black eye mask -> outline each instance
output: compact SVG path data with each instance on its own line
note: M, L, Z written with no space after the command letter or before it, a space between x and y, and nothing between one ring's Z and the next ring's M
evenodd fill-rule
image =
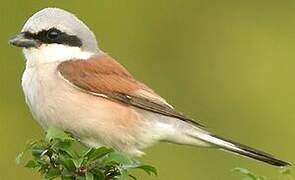
M24 36L29 39L33 39L38 41L44 44L54 44L54 43L58 44L62 44L75 47L80 47L82 46L82 42L78 37L73 35L69 35L66 33L59 30L55 28L52 28L48 30L43 30L39 32L36 34L34 34L30 32L24 32Z

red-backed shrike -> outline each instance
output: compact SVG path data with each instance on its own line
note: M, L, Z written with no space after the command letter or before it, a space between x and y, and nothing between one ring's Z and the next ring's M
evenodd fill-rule
M91 147L97 147L102 145L111 147L119 151L135 156L139 156L143 154L142 150L160 141L165 141L180 144L217 148L255 159L277 166L285 166L289 164L266 153L215 135L209 132L201 125L176 110L161 97L144 84L134 79L128 71L111 57L98 48L95 36L84 23L72 14L64 10L55 8L47 8L38 12L28 19L19 35L10 40L10 44L23 48L23 52L26 59L26 67L22 79L22 85L26 100L34 117L45 130L50 126L55 126L71 133L83 143Z

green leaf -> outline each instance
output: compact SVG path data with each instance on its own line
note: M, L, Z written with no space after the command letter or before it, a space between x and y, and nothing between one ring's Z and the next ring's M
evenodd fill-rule
M116 152L112 152L108 154L106 158L103 162L105 163L109 163L114 162L121 164L128 165L132 164L133 162L130 158L125 155L121 154L123 153Z
M39 157L42 155L43 155L48 151L45 147L38 145L34 145L31 147L31 151L33 156L38 158Z
M129 177L133 179L133 180L137 180L138 179L134 176L130 174L129 173Z
M146 173L150 175L154 174L156 177L158 175L157 170L155 167L148 165L141 165L135 168L140 169L141 169L145 171Z
M90 172L86 172L86 176L85 174L86 180L94 180L94 175Z
M25 166L37 170L46 180L56 179L69 180L73 179L80 180L95 180L112 179L125 180L130 178L137 179L129 173L129 170L136 169L141 169L150 174L157 174L156 169L151 166L141 164L131 159L127 156L119 152L115 152L111 149L105 147L97 148L88 148L86 152L84 148L73 146L79 143L79 142L66 133L56 128L49 128L45 140L36 141L26 145L25 151L20 153L16 158L16 162L19 164L26 151L30 151L31 157L32 159L27 162Z
M53 127L49 127L47 131L47 133L45 139L48 143L49 142L54 139L67 140L73 140L73 138L68 135L68 134L61 130L57 128Z
M232 171L241 173L242 174L252 179L253 180L259 180L261 179L247 169L243 168L241 168L237 167L237 168L232 169Z
M66 167L64 168L66 168L70 171L75 171L76 169L75 165L72 159L60 158L60 163Z
M83 151L85 152L81 155L84 157L89 157L89 156L92 152L93 150L94 152L95 148L90 148Z
M31 141L27 143L26 144L24 151L19 153L16 158L15 160L17 165L19 165L20 164L23 157L26 152L31 149L32 146L38 142L34 140L32 141Z
M69 169L63 168L61 174L62 178L68 178L72 179L72 177L76 174L74 173L76 172L72 171L67 170Z
M72 159L73 162L76 168L79 168L82 164L84 160L84 158L81 158L77 159Z
M94 168L91 172L95 175L95 179L102 180L106 179L105 178L105 175L103 171L102 170L98 168Z
M85 156L86 158L87 156L89 161L93 161L98 159L114 151L108 148L102 147L97 149L92 148L89 152L88 150L88 154L87 152Z
M24 155L24 152L22 152L18 154L15 160L17 165L19 165L20 164L22 159Z
M61 180L73 180L73 178L71 177L61 177Z
M87 179L83 176L79 176L74 178L76 179L74 180L83 180Z
M48 179L53 179L57 177L61 174L59 170L60 169L55 168L53 169L49 169L49 171L45 174L45 178Z
M56 141L52 146L52 148L56 149L60 149L65 150L70 149L72 144L72 140L68 140L68 139L63 140L57 139L57 143Z
M65 149L61 148L62 149L58 149L64 152L65 154L66 152L66 155L72 158L79 158L78 154L72 149L70 148Z
M25 166L25 167L34 169L35 168L40 166L38 162L34 160L31 160L27 162Z
M122 168L126 170L133 169L140 169L144 171L148 174L150 175L154 174L156 176L158 175L157 172L156 168L152 166L148 165L145 165L137 163L136 164L126 165L121 166L124 167Z

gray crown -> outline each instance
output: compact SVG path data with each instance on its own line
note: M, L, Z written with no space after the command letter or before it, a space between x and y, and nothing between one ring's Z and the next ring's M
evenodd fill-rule
M95 36L91 30L80 20L74 15L73 14L62 9L56 8L46 8L39 11L30 17L24 25L22 31L22 32L26 32L37 33L43 30L48 30L51 28L56 28L63 32L64 32L70 35L74 35L78 37L82 42L82 49L88 51L93 52L97 52L98 50L97 42Z

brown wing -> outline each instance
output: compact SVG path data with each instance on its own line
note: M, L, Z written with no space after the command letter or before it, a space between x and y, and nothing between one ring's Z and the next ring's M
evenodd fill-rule
M92 95L98 95L109 99L115 101L149 111L176 118L189 122L198 126L203 127L202 125L188 118L181 113L177 111L163 99L145 85L135 80L129 72L112 58L106 55L100 55L87 60L73 60L62 62L58 67L58 71L63 78L70 83L80 89Z

